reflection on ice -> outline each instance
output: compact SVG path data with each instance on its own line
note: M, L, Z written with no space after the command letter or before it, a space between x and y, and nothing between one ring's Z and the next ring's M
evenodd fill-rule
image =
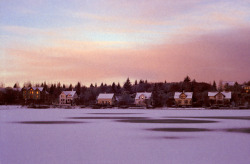
M167 118L190 118L205 119L229 119L244 120L250 120L250 117L248 116L216 116L218 117L214 116L216 117L212 116L214 117L208 116L210 117L164 117Z
M182 119L128 119L126 120L117 120L120 122L136 123L164 123L177 124L182 123L180 124L191 123L215 123L219 121L203 120L198 120Z
M208 131L212 131L211 129L201 128L154 128L152 129L148 129L146 130L153 131L158 131L173 132L197 132Z
M115 120L119 119L117 120L125 119L129 119L134 120L134 119L138 120L143 119L147 119L144 117L66 117L69 119L109 119L113 120L111 119Z
M250 128L235 128L231 129L227 129L226 131L230 132L234 132L245 133L250 133Z
M21 121L19 122L13 122L11 123L26 124L40 124L38 125L45 124L72 124L85 123L83 122L69 121Z

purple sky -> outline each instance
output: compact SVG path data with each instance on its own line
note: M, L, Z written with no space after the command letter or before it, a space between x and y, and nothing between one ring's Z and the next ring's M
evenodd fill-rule
M0 50L0 81L8 85L13 85L17 80L21 83L26 81L39 82L54 82L75 83L79 81L85 84L105 82L109 84L114 81L123 83L128 76L131 80L140 79L146 79L153 82L158 81L181 81L187 75L196 80L209 82L222 80L237 81L241 83L250 80L250 0L230 1L215 0L217 1L193 0L186 1L150 0L146 1L140 0L135 1L121 0L94 0L90 1L74 0L70 1L38 0L10 0L8 1L0 1L0 39L1 43Z

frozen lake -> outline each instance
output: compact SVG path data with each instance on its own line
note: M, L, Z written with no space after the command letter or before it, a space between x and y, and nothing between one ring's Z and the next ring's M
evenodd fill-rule
M250 110L170 110L116 109L27 109L16 106L0 106L0 164L49 164L53 163L68 164L96 164L100 163L123 164L167 164L165 163L182 164L209 164L213 163L220 164L250 164Z

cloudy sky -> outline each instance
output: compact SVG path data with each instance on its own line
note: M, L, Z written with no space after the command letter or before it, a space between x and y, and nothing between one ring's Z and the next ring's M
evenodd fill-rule
M79 81L85 84L105 82L109 84L114 81L123 83L128 76L131 80L139 79L146 79L151 82L162 81L182 81L184 77L188 75L193 79L209 82L222 80L226 80L242 82L250 80L250 0L162 0L44 0L0 0L0 81L12 86L17 80L21 83L26 81L39 82L45 81L54 82L75 83Z

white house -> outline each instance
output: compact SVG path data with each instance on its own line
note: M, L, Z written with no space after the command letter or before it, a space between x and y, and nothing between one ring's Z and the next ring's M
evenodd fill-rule
M227 101L229 102L231 99L231 94L232 96L231 92L208 92L208 96L210 101L214 101L214 103L221 104Z
M136 95L135 100L135 104L139 106L145 106L151 104L151 99L152 93L150 92L137 92Z
M105 105L103 104L108 105L113 105L114 104L116 99L115 98L114 93L100 93L97 98L97 103L100 104Z
M180 106L191 106L192 104L193 92L186 92L182 91L184 92L175 92L174 98L177 105Z
M74 90L70 91L64 91L60 94L59 99L59 104L62 105L71 105L75 104L75 101L78 97L76 93L76 91L72 91Z

